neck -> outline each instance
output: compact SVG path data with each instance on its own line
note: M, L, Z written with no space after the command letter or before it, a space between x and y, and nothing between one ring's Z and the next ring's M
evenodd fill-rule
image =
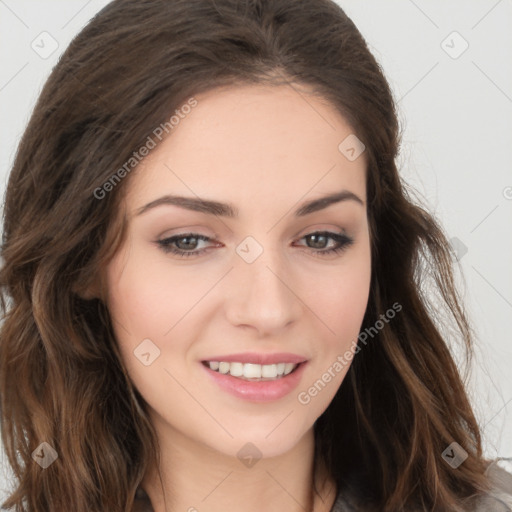
M248 468L239 460L200 444L177 431L169 432L166 424L166 436L159 435L160 452L160 466L150 468L143 480L142 487L149 497L154 512L172 512L180 510L191 512L203 511L214 512L243 508L244 512L259 512L263 510L270 512L330 512L335 499L335 484L322 462L315 472L313 428L289 451L278 456L260 459ZM162 429L156 428L160 434Z

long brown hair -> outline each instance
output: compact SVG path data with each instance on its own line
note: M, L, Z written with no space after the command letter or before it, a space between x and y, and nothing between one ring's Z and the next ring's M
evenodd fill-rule
M1 437L18 485L3 506L18 511L128 512L147 468L158 458L158 444L142 398L130 380L120 358L107 308L100 298L86 298L82 292L96 279L125 236L126 219L120 214L122 197L132 170L125 165L163 124L172 113L196 94L228 84L303 84L328 101L345 117L366 147L368 215L371 230L372 282L363 329L370 329L389 306L398 302L404 309L382 327L355 358L334 400L315 424L315 460L324 460L340 491L361 505L358 510L401 511L415 506L425 510L458 510L465 499L489 489L479 429L457 365L434 317L434 307L425 290L425 283L431 282L466 351L466 363L471 362L472 332L454 283L452 254L444 231L427 209L412 201L397 172L396 163L400 133L394 101L385 77L356 27L339 6L329 0L114 0L92 19L67 48L46 83L20 143L8 183L5 202L0 287L4 318L0 335ZM468 453L468 458L454 470L441 455L455 441ZM59 456L44 472L32 455L45 441Z

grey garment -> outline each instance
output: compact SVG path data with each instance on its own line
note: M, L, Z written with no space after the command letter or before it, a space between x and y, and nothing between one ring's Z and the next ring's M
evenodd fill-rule
M486 471L487 476L489 477L493 487L488 494L472 500L467 506L467 512L512 512L512 458L498 458L492 462ZM365 512L357 504L353 503L339 494L330 512ZM418 510L410 512L423 512Z
M489 466L486 472L493 485L493 489L488 496L481 497L475 510L477 512L483 511L490 512L512 512L512 458L498 458Z
M498 458L488 468L486 472L490 479L493 486L492 490L486 495L480 497L466 508L468 512L512 512L512 458ZM134 507L132 512L154 512L147 494L140 487L137 492ZM330 512L364 512L340 494L333 505Z

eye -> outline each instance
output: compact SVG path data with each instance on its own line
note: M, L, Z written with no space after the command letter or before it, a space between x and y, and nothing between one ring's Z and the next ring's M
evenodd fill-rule
M354 243L354 239L342 233L337 233L325 231L319 231L308 234L301 238L312 242L317 247L307 247L312 253L321 257L340 253L345 250ZM157 241L158 246L166 253L170 253L179 256L187 257L200 255L207 251L210 247L207 247L197 250L197 246L200 241L207 242L211 241L211 238L195 233L185 233ZM335 246L328 249L325 249L330 239L337 243Z
M158 244L165 253L172 253L181 256L192 256L201 254L207 250L206 248L199 250L192 250L196 248L198 241L210 241L211 239L203 235L192 233L187 233L174 236L163 240L159 240ZM180 248L176 248L175 245L189 250L184 250ZM182 241L186 241L183 244Z
M316 255L322 257L340 253L344 251L354 243L354 239L342 233L337 233L325 231L319 231L304 236L303 239L311 240L314 245L312 252ZM336 241L336 246L326 249L325 248L328 244L329 239ZM317 248L321 245L320 249Z

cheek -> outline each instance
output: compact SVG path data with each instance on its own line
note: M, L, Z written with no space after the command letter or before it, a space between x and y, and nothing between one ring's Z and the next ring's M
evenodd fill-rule
M157 253L154 248L136 247L135 245L119 252L110 263L106 273L108 296L108 306L113 322L113 326L121 355L127 370L135 384L149 402L159 400L159 389L169 388L170 376L165 370L173 368L172 373L181 381L185 381L189 370L187 355L194 341L201 333L201 326L208 320L203 308L204 304L201 300L219 279L218 272L205 266L204 271L192 270L183 265L172 264L167 255ZM150 364L146 367L139 357L150 352Z
M349 345L351 340L357 339L367 305L369 296L371 276L371 262L369 244L361 246L350 254L337 269L317 276L314 280L314 292L310 293L307 302L325 327L324 341L332 347L339 349Z
M155 252L149 252L141 249L133 248L132 250L121 253L112 261L107 272L108 302L109 310L119 325L122 337L128 332L138 337L161 339L186 313L204 292L205 283L199 279L198 273L192 274L184 271L179 266L173 269L163 255L155 257Z
M314 336L316 342L315 351L315 362L305 376L304 382L297 393L297 401L306 409L308 414L318 418L329 405L344 379L353 361L358 343L357 342L368 301L371 277L371 262L369 245L363 245L351 254L336 271L325 274L318 281L317 294L308 298L320 320L320 324L324 326L321 338Z
M108 292L108 307L113 323L113 327L123 362L134 384L150 404L157 407L161 396L160 389L169 389L170 377L164 370L169 366L167 358L174 359L177 352L185 350L183 346L186 340L179 344L180 336L173 336L173 343L167 343L169 336L165 336L177 323L181 327L180 319L186 314L186 306L192 302L193 286L185 286L184 279L179 270L169 272L169 265L165 266L162 258L156 260L154 253L150 253L142 248L128 245L116 255L109 265L106 272L106 284ZM145 354L149 355L144 362Z

